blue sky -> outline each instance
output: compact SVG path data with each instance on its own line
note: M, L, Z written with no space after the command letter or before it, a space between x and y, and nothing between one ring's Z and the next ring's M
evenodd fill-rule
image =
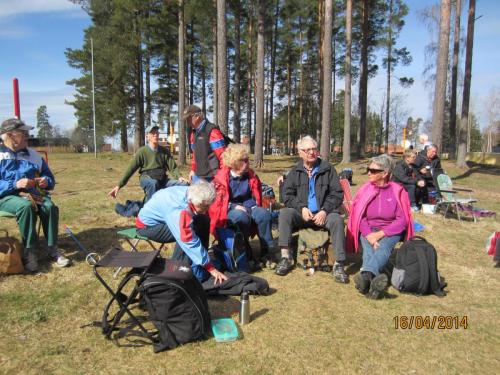
M46 105L53 125L57 125L64 129L72 129L77 121L73 114L73 107L65 104L65 100L71 100L74 91L71 86L65 85L67 80L77 77L78 72L68 67L64 53L66 48L80 48L83 41L83 30L90 25L90 18L77 6L66 0L0 0L0 44L2 51L0 62L0 120L13 116L12 78L17 77L20 83L21 107L21 117L30 124L36 124L36 110L41 105ZM497 63L500 59L500 28L497 23L500 18L500 3L496 0L477 0L476 16L483 15L476 23L474 48L472 98L473 109L479 116L481 125L486 125L485 104L491 91L500 87L500 70ZM403 94L405 98L404 104L410 116L421 117L425 120L431 117L429 89L425 88L422 73L424 69L424 48L432 37L417 17L418 11L430 4L438 3L436 0L407 0L410 11L406 19L406 25L401 34L398 44L409 48L414 59L410 67L397 68L395 76L412 76L416 83L409 89L398 88L394 83L394 92ZM369 82L369 104L375 108L379 108L385 92L385 76L383 72ZM462 27L466 27L466 17L462 17ZM343 81L337 81L337 88L343 87Z

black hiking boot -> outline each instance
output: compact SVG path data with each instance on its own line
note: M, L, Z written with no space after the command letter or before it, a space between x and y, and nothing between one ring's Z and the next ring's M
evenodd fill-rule
M277 266L276 267L275 272L277 275L284 276L289 272L292 270L293 266L292 261L286 257L282 257Z
M368 292L367 297L371 299L380 299L383 293L388 287L388 278L386 274L382 273L375 277L374 277L370 284L370 287Z

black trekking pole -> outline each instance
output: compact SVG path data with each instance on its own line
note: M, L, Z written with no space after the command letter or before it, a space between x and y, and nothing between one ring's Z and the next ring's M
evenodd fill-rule
M100 258L99 254L89 252L77 238L70 229L67 225L64 225L66 231L74 241L77 245L80 250L86 255L86 260L89 265L95 265L100 259Z

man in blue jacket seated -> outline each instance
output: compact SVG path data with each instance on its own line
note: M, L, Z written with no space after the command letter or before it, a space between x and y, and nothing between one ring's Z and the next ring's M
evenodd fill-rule
M216 269L210 260L207 249L209 240L210 219L206 214L216 195L214 187L206 182L202 182L189 186L175 186L160 190L153 195L140 211L136 219L137 233L156 242L163 243L177 242L172 259L184 261L190 264L194 274L200 282L207 280L210 276L214 277L214 284L221 283L228 278Z
M3 122L0 127L0 136L3 142L0 148L0 211L8 212L15 215L20 231L24 247L23 262L25 270L29 272L38 272L38 258L36 250L37 235L36 230L37 215L41 220L44 233L47 240L49 256L58 267L65 267L70 265L70 260L60 254L57 248L58 226L58 208L51 200L47 192L53 190L55 183L54 177L45 161L35 150L27 147L28 133L33 127L27 125L22 121L16 118L11 118Z

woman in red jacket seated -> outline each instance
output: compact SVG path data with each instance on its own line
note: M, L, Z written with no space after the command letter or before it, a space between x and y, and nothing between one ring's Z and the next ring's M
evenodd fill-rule
M402 186L390 180L394 162L390 156L383 154L372 159L367 169L369 181L359 188L356 194L349 219L346 237L348 249L358 250L360 243L363 251L363 261L360 273L354 277L355 287L369 298L378 299L388 286L388 276L380 271L386 266L393 249L405 233L407 239L413 236L412 216L408 194Z
M217 173L212 181L217 192L216 199L209 209L211 234L215 234L215 227L225 227L229 224L237 226L243 233L246 239L252 234L252 224L256 224L257 232L261 245L261 256L266 255L274 246L272 235L272 220L271 213L261 206L262 200L261 182L256 174L249 166L249 157L247 147L241 144L230 144L222 155L223 166Z

